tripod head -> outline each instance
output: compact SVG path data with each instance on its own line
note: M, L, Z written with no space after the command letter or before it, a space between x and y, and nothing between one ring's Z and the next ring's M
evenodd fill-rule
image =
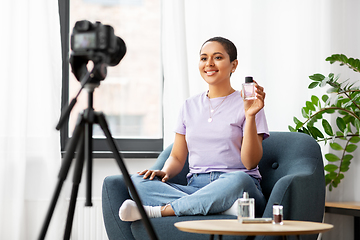
M106 78L107 72L107 64L103 61L100 58L98 61L94 62L94 66L91 72L88 71L87 66L89 60L81 56L71 55L70 58L70 63L72 70L72 72L77 79L78 81L82 82L84 78L88 75L89 75L87 81L86 79L86 83L98 83Z

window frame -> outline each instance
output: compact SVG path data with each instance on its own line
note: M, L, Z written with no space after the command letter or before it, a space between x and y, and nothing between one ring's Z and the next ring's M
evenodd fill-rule
M62 80L61 109L65 109L69 103L69 73L70 67L69 63L70 49L69 45L70 33L70 0L58 0L61 36L62 58ZM163 149L163 130L161 138L114 138L118 149L124 158L157 158ZM113 158L113 154L109 147L105 138L93 138L93 152L92 154L93 158ZM60 130L61 151L63 156L65 152L65 147L69 139L69 121L66 121ZM163 129L163 122L162 127Z

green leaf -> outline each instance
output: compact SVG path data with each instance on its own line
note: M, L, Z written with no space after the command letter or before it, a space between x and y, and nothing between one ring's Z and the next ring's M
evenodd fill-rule
M300 129L303 125L303 124L304 123L300 122L296 125L296 129Z
M308 118L310 116L308 114L309 110L305 107L303 107L301 111L302 112L302 116L305 118Z
M320 82L321 81L325 78L325 76L321 74L315 74L308 77L311 79L311 80Z
M331 64L333 64L336 60L335 61L333 57L334 55L331 56L326 58L326 61L330 61Z
M326 174L325 177L325 182L327 186L330 182L331 182L333 178L331 178L330 174ZM336 177L335 175L334 179Z
M343 160L341 164L341 166L349 166L351 162L349 161L345 161Z
M325 112L329 114L335 113L335 110L333 109L326 109Z
M351 143L358 143L360 141L360 137L356 136L353 136L350 140Z
M347 63L348 62L348 58L343 54L341 54L339 60L343 62L343 63Z
M354 120L354 117L350 115L347 115L349 114L345 112L346 116L343 117L344 120L346 124L347 124L350 131L351 133L351 128L349 127L350 123Z
M339 131L337 131L336 134L337 137L338 135L339 139L344 140L346 140L345 136L344 138L344 133L343 133Z
M340 144L336 143L330 143L330 147L335 150L339 151L343 150L343 149Z
M312 102L308 101L306 101L306 106L309 110L314 111L315 111L315 108Z
M328 136L332 136L334 135L333 132L332 128L329 122L325 119L322 120L322 125L326 134L330 135Z
M351 124L349 121L347 124L347 131L348 133L352 133Z
M344 136L347 137L349 133L349 129L347 128L345 128L344 132Z
M338 169L338 166L337 166L333 164L327 164L324 168L325 171L329 172L333 172Z
M341 118L339 116L336 120L336 123L338 127L341 132L345 132L344 131L346 127L346 124L344 120Z
M301 132L302 132L306 134L310 135L310 134L306 127L303 126L301 130L298 131Z
M342 103L342 107L346 109L352 105L353 105L353 102L349 100L349 101L344 103L343 105Z
M296 131L293 127L289 125L288 128L290 132L296 132Z
M348 144L350 145L346 146L345 151L351 153L349 152L353 152L357 149L357 145L353 144Z
M351 161L353 158L353 156L349 154L345 155L343 158L343 162L346 161L344 162L348 161Z
M340 171L343 172L347 172L349 170L349 166L345 165L342 164L340 167Z
M317 120L320 119L324 118L323 117L323 112L319 111L320 112L317 112L315 116Z
M333 186L335 187L340 183L340 179L337 177L336 177L333 182ZM334 184L335 184L335 185L334 186Z
M325 153L325 158L330 162L335 162L340 160L340 158L334 154L330 153L326 154Z
M333 180L334 178L335 180L335 178L338 174L335 172L330 172L326 175L329 175L329 178Z
M326 103L328 101L329 97L328 95L323 95L322 98L323 102Z
M294 117L293 120L296 125L300 123L302 123L298 118Z
M316 139L319 137L320 138L324 138L324 136L321 131L317 128L313 126L308 126L308 128L312 136Z
M311 101L315 106L319 106L319 104L320 102L318 97L314 95L311 96Z
M313 82L309 84L308 89L313 89L319 85L319 82Z
M354 125L356 128L357 132L360 132L360 121L357 119L354 120Z

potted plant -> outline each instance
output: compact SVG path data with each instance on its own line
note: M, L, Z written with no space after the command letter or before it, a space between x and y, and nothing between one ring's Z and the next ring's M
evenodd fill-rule
M360 92L359 87L354 87L355 84L350 82L350 78L342 82L339 75L332 73L327 76L318 73L308 77L312 80L308 88L311 89L318 87L329 87L326 94L320 97L312 95L310 101L306 101L305 105L301 110L304 120L300 121L297 117L293 118L295 126L289 126L289 130L293 132L302 132L308 134L319 142L323 142L330 145L332 151L325 154L325 158L329 163L323 168L326 172L325 177L326 184L331 192L332 188L336 188L344 177L344 173L348 171L353 156L353 152L357 149L357 144L360 140ZM341 66L346 66L356 72L360 73L360 59L349 58L342 54L335 54L325 59L331 63L339 62ZM325 117L334 114L336 118L334 123L328 121Z

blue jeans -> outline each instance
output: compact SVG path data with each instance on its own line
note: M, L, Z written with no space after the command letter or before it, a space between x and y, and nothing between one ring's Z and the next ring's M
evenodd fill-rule
M219 172L214 172L197 174L193 174L186 185L187 186L168 182L164 183L157 178L153 180L143 179L143 176L136 174L132 176L132 180L137 190L143 205L148 206L162 206L169 203L177 216L188 215L203 215L220 213L230 208L238 198L242 197L244 191L249 193L250 197L255 199L255 216L261 216L264 210L266 203L265 197L263 196L259 181L256 179L241 171L227 173Z

